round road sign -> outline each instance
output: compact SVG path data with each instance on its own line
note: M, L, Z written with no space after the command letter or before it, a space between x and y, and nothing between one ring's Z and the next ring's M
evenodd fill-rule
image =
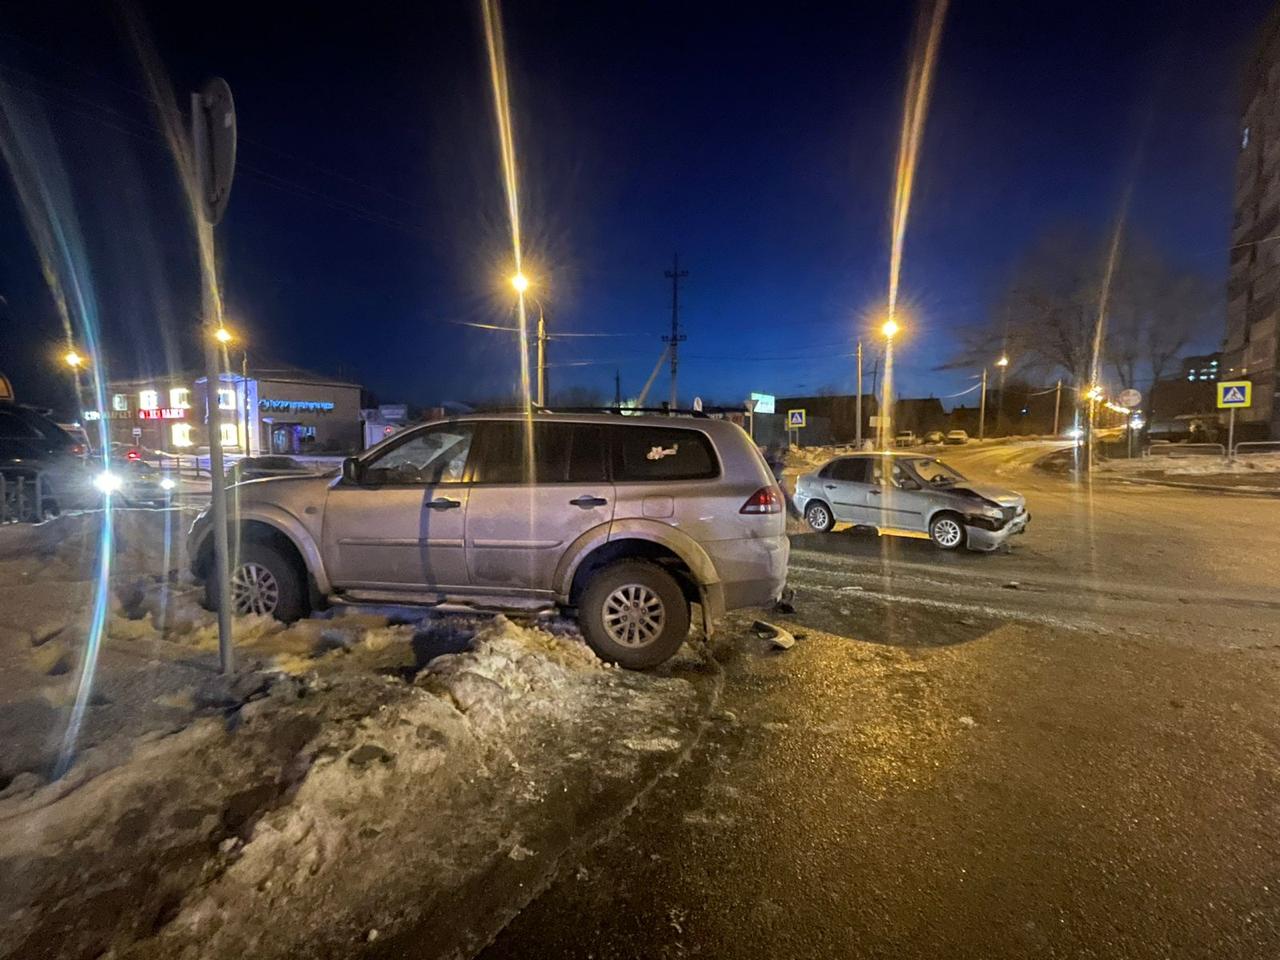
M1121 405L1133 408L1141 402L1142 395L1137 389L1129 388L1122 391L1119 395L1119 401Z

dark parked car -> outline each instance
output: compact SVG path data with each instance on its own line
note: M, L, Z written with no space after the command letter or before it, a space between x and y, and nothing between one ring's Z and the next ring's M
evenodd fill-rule
M0 472L9 481L42 479L41 509L46 515L70 507L88 506L98 500L91 481L92 472L84 462L85 450L83 445L56 424L53 420L36 410L20 404L0 403ZM12 496L17 484L6 484L10 491L7 495Z

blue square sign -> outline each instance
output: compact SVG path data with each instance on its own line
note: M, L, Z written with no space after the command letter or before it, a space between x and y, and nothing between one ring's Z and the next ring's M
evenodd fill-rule
M1251 407L1252 381L1239 380L1241 381L1225 381L1216 383L1217 393L1217 408L1246 408Z

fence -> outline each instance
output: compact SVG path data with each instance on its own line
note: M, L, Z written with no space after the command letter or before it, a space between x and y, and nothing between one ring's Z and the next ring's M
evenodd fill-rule
M12 475L0 473L0 523L40 522L44 517L43 500L43 479L38 471L31 475L23 474Z
M1244 441L1235 444L1235 456L1243 456L1269 454L1280 454L1280 440L1273 440L1269 441Z
M1147 452L1147 456L1174 458L1197 456L1214 456L1223 457L1227 455L1226 447L1219 443L1177 443L1158 441L1151 444Z

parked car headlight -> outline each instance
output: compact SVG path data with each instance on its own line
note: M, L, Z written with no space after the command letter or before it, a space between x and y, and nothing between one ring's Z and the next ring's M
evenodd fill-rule
M167 491L173 490L176 486L176 482L172 478L166 477L160 480L159 484L161 488Z
M94 487L104 494L110 494L119 491L123 484L123 480L119 475L105 470L95 476L93 480Z

